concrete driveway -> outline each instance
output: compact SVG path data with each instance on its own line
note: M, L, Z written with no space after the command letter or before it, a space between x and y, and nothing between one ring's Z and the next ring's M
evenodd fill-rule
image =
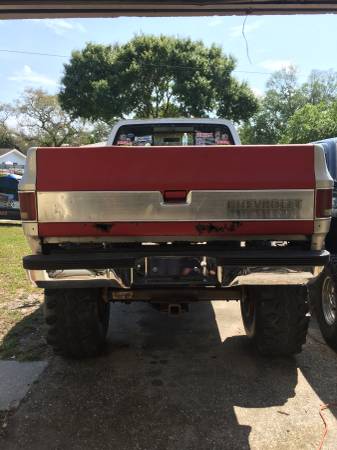
M112 305L112 318L107 353L99 358L85 361L66 361L55 357L19 408L9 419L8 426L0 439L0 449L63 449L169 450L276 449L317 449L323 432L323 423L318 411L321 403L337 402L337 355L324 344L314 322L311 326L308 342L303 353L295 358L285 359L264 359L255 353L243 333L238 303L213 302L192 305L191 312L179 317L170 317L151 309L148 305ZM337 406L323 412L329 427L324 449L337 450Z

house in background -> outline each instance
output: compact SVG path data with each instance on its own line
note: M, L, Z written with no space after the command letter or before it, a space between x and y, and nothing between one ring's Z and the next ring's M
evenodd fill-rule
M23 153L16 149L0 149L0 172L15 172L22 173L26 162L26 157Z

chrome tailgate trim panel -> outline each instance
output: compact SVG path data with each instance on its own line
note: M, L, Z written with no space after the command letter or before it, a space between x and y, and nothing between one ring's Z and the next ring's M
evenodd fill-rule
M313 220L314 214L314 189L293 189L291 190L248 190L244 191L226 190L206 190L190 191L184 203L165 203L161 192L157 191L79 191L57 192L37 192L38 210L38 219L39 223L78 222L113 222L198 221L230 221Z

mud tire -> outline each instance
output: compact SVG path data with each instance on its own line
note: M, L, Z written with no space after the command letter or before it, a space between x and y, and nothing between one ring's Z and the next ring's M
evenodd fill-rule
M308 295L306 287L292 286L252 286L245 289L241 303L241 313L243 322L247 335L253 342L259 353L265 356L288 356L302 352L302 345L305 344L309 321Z
M45 291L44 311L47 328L47 341L52 347L55 353L67 357L78 359L96 356L101 352L104 346L109 322L109 311L110 307L109 303L104 302L101 289L50 289Z
M324 288L329 280L330 282L335 294L335 306L337 302L337 255L331 255L330 261L314 284L310 286L310 299L311 307L315 315L323 337L328 345L337 352L337 319L335 315L335 321L331 320L329 324L324 311L323 302Z

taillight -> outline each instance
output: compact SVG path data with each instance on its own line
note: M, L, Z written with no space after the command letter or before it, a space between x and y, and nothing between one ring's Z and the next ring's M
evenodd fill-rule
M28 220L33 221L37 220L36 196L35 192L19 192L20 211L22 220Z
M331 216L332 212L332 189L318 189L316 192L316 218L327 218Z

